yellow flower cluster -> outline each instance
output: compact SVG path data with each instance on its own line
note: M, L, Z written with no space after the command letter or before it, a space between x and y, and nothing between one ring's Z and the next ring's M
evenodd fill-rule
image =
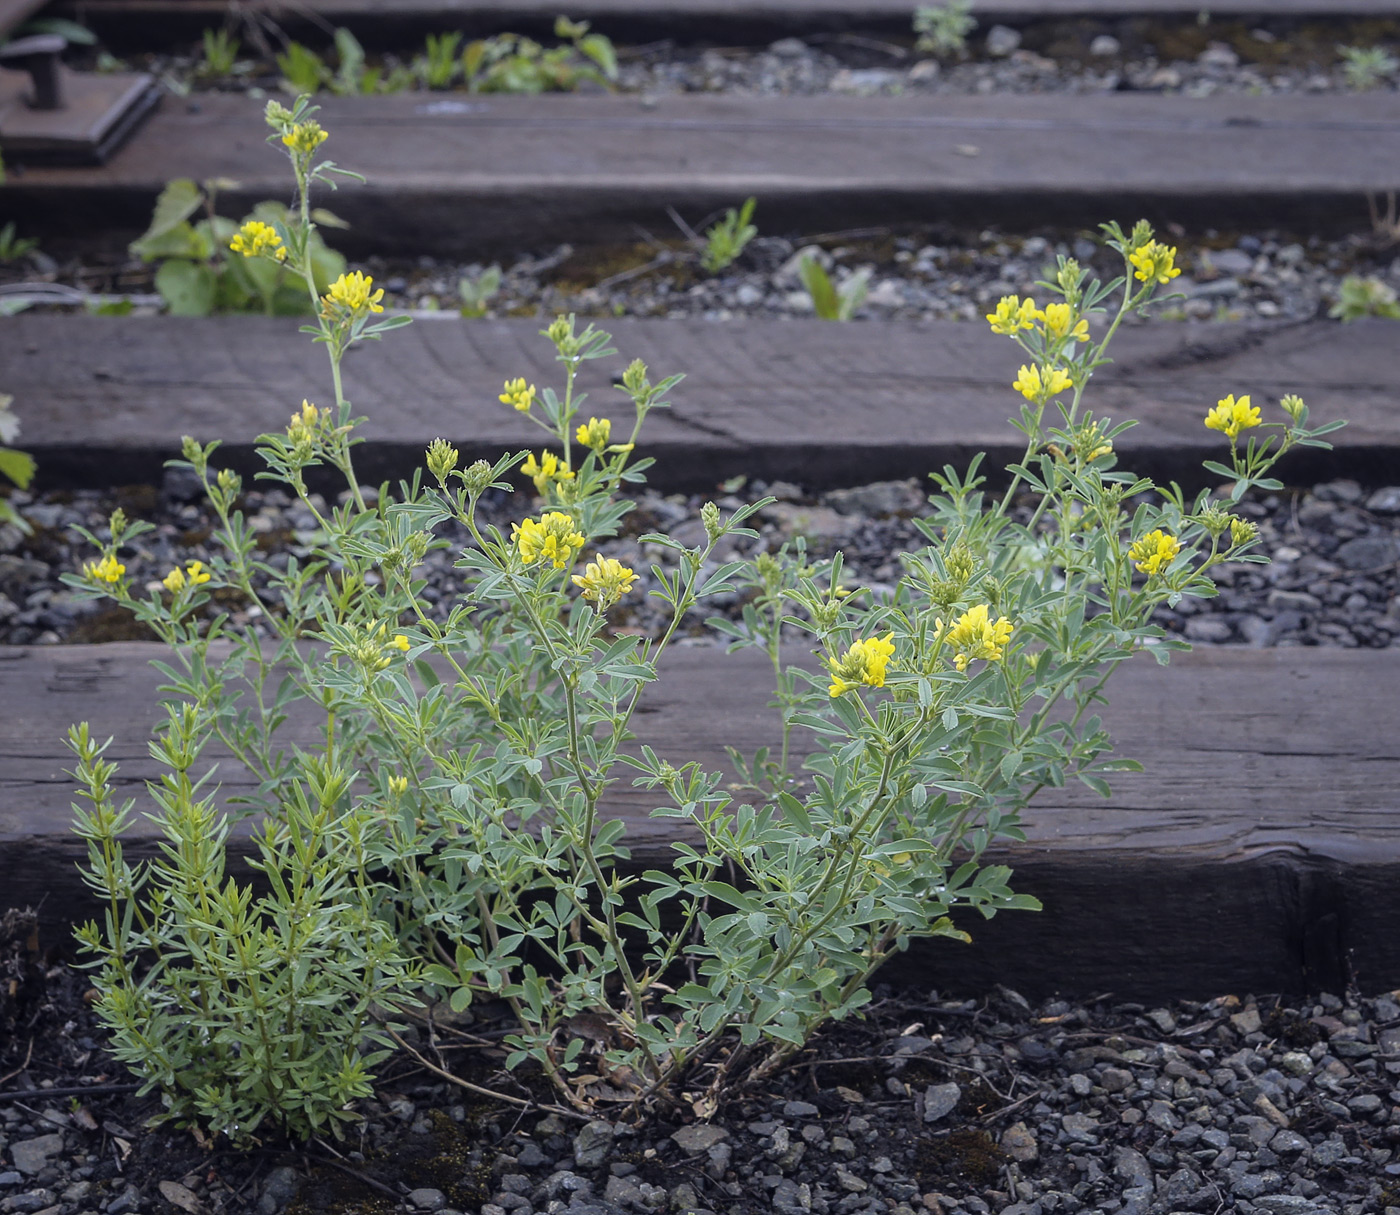
M164 586L172 593L177 593L187 586L196 586L210 581L211 576L200 560L189 562L185 570L177 566L162 580Z
M1061 367L1042 367L1022 365L1013 386L1029 401L1039 403L1046 401L1071 387L1073 382L1070 377Z
M1261 411L1256 407L1251 407L1249 395L1243 396L1237 400L1231 393L1218 402L1217 406L1209 411L1204 422L1205 427L1224 433L1233 443L1241 432L1260 425L1262 420Z
M1134 277L1143 282L1153 282L1164 285L1180 275L1181 271L1174 266L1174 259L1177 251L1175 247L1165 246L1153 239L1129 254L1128 259L1134 269Z
M1161 573L1172 561L1180 551L1182 545L1178 539L1160 529L1156 529L1132 544L1129 550L1129 558L1135 565L1137 569L1150 577Z
M1018 295L1009 295L1001 298L994 312L985 315L994 332L1006 336L1013 336L1019 331L1033 328L1039 316L1035 301L1029 297L1023 302Z
M1038 318L1043 324L1046 337L1055 342L1069 337L1078 342L1088 342L1089 336L1087 320L1081 318L1076 321L1073 308L1067 303L1051 303L1038 313Z
M595 560L587 564L583 574L573 576L572 581L581 588L583 598L593 603L600 612L604 612L630 591L637 578L635 572L615 559L595 553Z
M297 154L306 155L316 150L328 137L328 133L314 119L298 123L280 137L284 145Z
M574 480L574 471L563 461L552 452L542 451L538 462L532 453L521 466L522 473L531 477L538 494L543 495L550 483Z
M1001 298L995 311L985 315L994 333L1014 337L1019 331L1033 329L1037 323L1042 325L1046 338L1054 342L1069 338L1082 342L1089 341L1088 323L1082 318L1077 319L1073 307L1067 303L1053 303L1040 310L1032 297L1022 301L1018 295L1009 295Z
M523 562L528 565L544 560L551 561L556 569L564 569L570 564L585 542L583 534L577 531L570 516L561 512L546 512L540 520L528 519L514 526L513 537Z
M358 271L340 274L322 300L328 311L342 311L355 316L372 313L382 313L384 309L380 302L384 293L383 289L373 289L373 278Z
M251 220L244 223L238 232L231 238L229 247L233 252L240 253L247 258L264 255L283 261L287 258L287 251L276 229L271 225L255 220Z
M958 671L965 671L970 661L980 659L991 661L1001 660L1014 627L1007 617L1000 617L994 622L990 620L989 605L981 604L970 608L945 630L941 619L935 619L935 625L943 639L954 651L954 664Z
M855 641L840 658L828 658L827 663L831 672L830 697L835 698L861 686L884 687L887 665L894 652L893 633L887 633L884 638L876 637Z
M126 567L111 554L106 554L97 563L89 562L84 564L82 572L85 576L94 580L114 585L121 581L126 572Z
M532 406L536 393L535 385L528 385L523 377L504 382L504 390L498 399L503 403L509 405L520 412L528 412Z
M601 452L609 444L611 437L611 421L607 419L590 418L588 422L579 426L576 432L576 438L580 445Z

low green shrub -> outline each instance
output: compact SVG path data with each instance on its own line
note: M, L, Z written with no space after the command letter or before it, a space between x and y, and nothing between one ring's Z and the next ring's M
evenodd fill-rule
M1133 423L1093 417L1082 398L1121 321L1179 273L1149 226L1103 229L1125 270L1107 284L1064 257L1037 301L1006 296L988 319L1025 357L1014 383L1025 450L1004 492L990 496L977 468L943 470L896 590L877 595L847 582L841 557L816 561L798 544L751 559L720 560L764 501L726 513L707 503L702 538L642 537L660 555L645 581L670 621L652 640L613 632L608 615L643 577L592 547L618 530L647 466L640 433L680 381L632 360L617 379L625 421L579 391L580 368L615 355L608 334L560 316L543 333L560 367L558 387L509 380L499 399L545 433L545 448L469 465L441 438L426 450L426 474L366 496L353 466L358 419L340 387L344 351L393 327L371 280L357 273L315 286L309 189L334 168L318 160L324 135L303 98L292 111L271 103L267 119L292 160L300 204L275 231L247 223L238 235L242 255L286 265L319 300L313 332L330 357L332 404L302 403L285 430L260 437L265 477L294 495L316 520L305 554L275 566L259 552L234 472L217 468L217 444L185 439L183 465L202 481L219 520L215 557L148 582L128 574L124 549L138 528L117 516L74 587L120 601L168 643L168 712L151 746L165 773L149 789L165 844L159 861L131 867L121 856L112 769L84 726L74 731L91 881L108 908L81 936L98 969L98 1011L124 1060L164 1095L169 1116L243 1141L275 1124L298 1135L343 1122L387 1041L415 1049L394 1026L422 1001L504 1000L516 1018L507 1064L543 1076L563 1107L641 1113L677 1101L705 1114L730 1087L773 1073L826 1021L858 1014L881 965L921 937L968 941L967 915L1037 907L985 853L995 841L1022 839L1021 814L1039 790L1078 781L1106 796L1111 773L1138 766L1116 757L1095 709L1116 666L1146 647L1161 661L1185 645L1149 622L1157 605L1216 592L1209 573L1221 562L1257 561L1254 526L1230 509L1291 448L1327 445L1295 396L1267 423L1248 397L1225 396L1204 418L1229 444L1229 461L1206 466L1234 483L1228 499L1185 495L1118 468L1114 442ZM712 622L733 647L756 647L772 664L783 742L774 752L733 753L740 778L635 743L636 712L683 620L710 597L735 591L742 615ZM614 791L628 783L647 792L654 816L690 829L670 868L630 873L624 824L607 812ZM449 522L471 537L457 555L461 593L445 617L429 614L419 566ZM221 852L231 823L252 814L265 895L225 876ZM482 495L528 476L538 505L506 533L481 521ZM209 752L216 744L252 772L255 785L238 806L221 806ZM344 479L343 505L324 510L305 479L317 466ZM788 663L784 631L807 636L821 667ZM214 597L242 602L266 630L236 625Z

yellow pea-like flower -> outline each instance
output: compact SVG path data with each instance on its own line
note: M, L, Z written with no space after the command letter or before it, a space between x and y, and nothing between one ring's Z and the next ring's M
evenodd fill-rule
M1204 422L1205 427L1224 433L1233 443L1242 431L1261 425L1262 418L1260 409L1251 405L1249 396L1245 395L1237 399L1231 394L1220 400L1216 406L1208 412Z
M830 697L835 698L861 686L884 687L888 663L895 650L892 631L884 636L857 640L838 658L826 659L831 674Z
M1156 529L1132 544L1129 550L1129 559L1134 563L1136 568L1150 577L1161 573L1172 561L1180 551L1182 546L1177 538L1160 529Z

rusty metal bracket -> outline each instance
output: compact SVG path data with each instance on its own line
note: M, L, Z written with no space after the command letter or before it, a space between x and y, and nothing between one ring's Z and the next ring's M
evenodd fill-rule
M9 165L91 165L103 163L158 103L162 92L148 73L78 73L60 62L67 42L58 35L39 35L18 39L0 47L0 151Z

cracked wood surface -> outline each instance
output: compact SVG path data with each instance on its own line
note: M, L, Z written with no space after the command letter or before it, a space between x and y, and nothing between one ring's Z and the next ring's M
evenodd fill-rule
M1198 649L1163 668L1140 656L1115 675L1104 715L1119 754L1143 760L1145 774L1118 773L1108 802L1080 787L1043 791L1026 818L1026 844L998 844L988 857L1015 867L1015 887L1038 895L1047 906L1040 915L1008 914L972 927L979 949L921 948L900 961L892 978L943 987L1004 981L1025 989L1136 992L1336 989L1350 978L1372 989L1400 984L1400 945L1392 928L1400 905L1400 743L1393 727L1400 676L1400 651ZM52 926L89 913L74 867L83 850L67 831L72 790L62 771L72 763L60 741L72 720L88 719L99 736L117 735L108 757L121 762L120 796L138 795L158 769L146 752L144 726L154 719L158 676L146 663L160 647L115 643L104 647L0 648L0 702L8 706L0 756L0 903L39 903ZM637 735L668 759L725 766L724 743L740 737L749 748L777 741L765 659L697 647L672 650L637 719ZM652 803L645 792L619 785L607 795L608 812L625 817L637 867L665 863L677 824L645 817ZM220 769L226 795L245 786L250 778L230 763ZM155 842L143 821L131 840L132 855L150 854Z
M978 322L825 323L816 321L683 322L624 318L600 323L613 333L619 357L585 364L582 381L591 394L584 411L619 416L626 399L609 382L632 357L641 357L657 376L685 372L670 409L652 413L643 434L644 451L659 460L649 477L656 486L706 491L735 474L818 487L914 476L987 450L994 469L1021 455L1019 436L1008 424L1020 398L1010 389L1021 352ZM163 461L177 454L180 434L226 441L218 458L248 473L262 466L250 449L256 434L281 428L303 395L320 401L327 379L324 354L284 318L117 318L29 314L3 321L0 380L14 397L43 484L117 484L160 480ZM1339 474L1387 484L1400 457L1400 415L1394 404L1396 352L1393 321L1371 320L1344 326L1322 321L1268 328L1163 323L1121 331L1112 349L1117 361L1099 371L1086 400L1097 416L1140 419L1117 443L1126 465L1146 475L1200 482L1202 458L1223 458L1220 436L1201 424L1206 411L1225 393L1251 393L1267 414L1282 395L1295 391L1309 403L1314 421L1348 418L1334 453L1303 451L1282 473L1299 484ZM451 320L421 322L352 350L345 364L346 392L367 419L356 465L371 480L408 474L435 436L459 444L466 462L539 443L539 431L497 400L502 381L522 375L542 387L558 381L558 366L536 320Z
M670 234L669 205L693 217L755 194L766 230L830 231L858 225L908 222L1094 224L1111 217L1239 227L1278 224L1353 228L1366 220L1364 193L1400 188L1400 95L1378 94L1188 98L1119 94L1107 96L850 97L603 96L473 97L420 94L321 100L335 162L367 176L319 199L352 224L334 243L350 252L500 256L501 247L533 247L545 240L637 240L637 225ZM103 168L34 169L5 184L6 207L26 232L143 230L156 194L172 176L232 178L240 184L220 195L226 214L287 193L286 163L266 142L260 100L213 92L164 105Z

